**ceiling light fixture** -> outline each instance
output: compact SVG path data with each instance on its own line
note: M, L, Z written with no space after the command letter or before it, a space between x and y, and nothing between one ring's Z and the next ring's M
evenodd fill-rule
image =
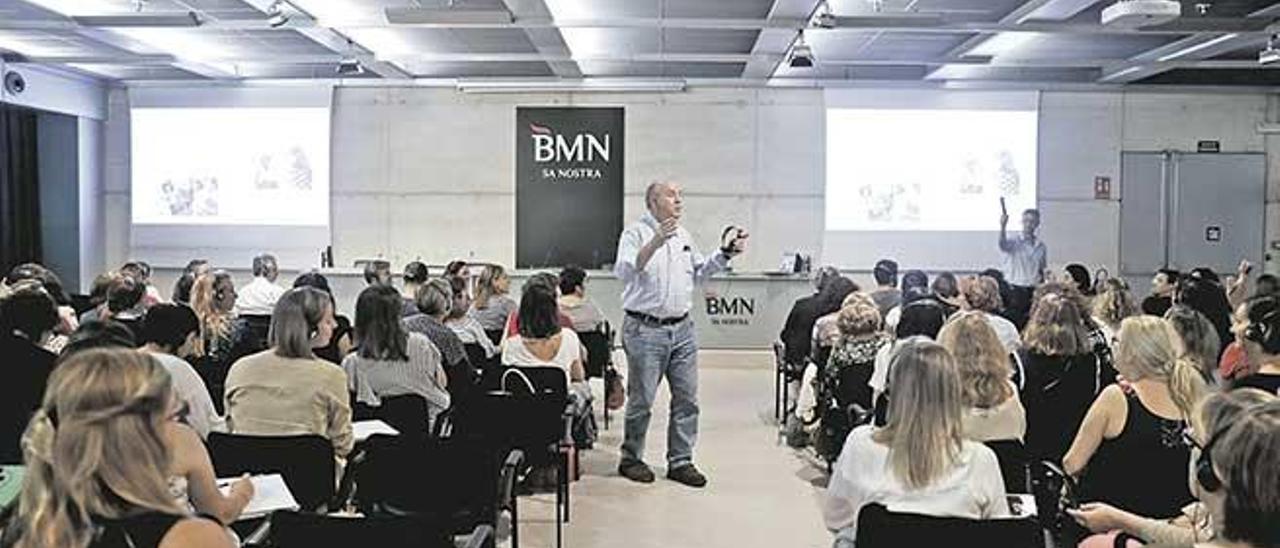
M1273 34L1268 39L1266 47L1259 54L1259 63L1265 65L1275 63L1280 60L1280 49L1275 48L1277 43L1280 39L1280 36Z
M267 13L268 17L267 22L271 28L280 28L289 22L290 16L285 10L285 2L282 0L275 0L268 9Z
M1181 58L1236 38L1240 35L1236 33L1229 33L1198 44L1195 44L1157 58L1157 62L1165 62Z
M800 32L796 42L792 47L789 65L792 68L812 68L814 65L813 52L809 45L805 42L803 29Z
M384 9L384 14L388 23L395 25L424 25L428 24L449 25L500 25L513 23L514 18L511 12L504 8L456 8L454 0L448 0L446 5L439 7L425 7L415 2L415 6L392 6Z
M339 62L335 70L336 74L343 77L362 75L365 70L356 55L356 50L353 42L349 38L347 41L348 50L346 54Z
M199 27L203 22L195 11L190 11L182 14L147 14L74 16L70 18L81 26L109 28L148 27Z

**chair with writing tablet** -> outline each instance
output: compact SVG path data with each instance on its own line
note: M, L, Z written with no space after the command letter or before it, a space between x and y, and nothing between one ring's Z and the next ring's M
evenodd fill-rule
M334 450L329 439L316 435L282 436L261 436L239 435L211 432L206 442L217 477L235 477L246 473L255 474L280 473L303 511L314 511L328 508L336 494Z

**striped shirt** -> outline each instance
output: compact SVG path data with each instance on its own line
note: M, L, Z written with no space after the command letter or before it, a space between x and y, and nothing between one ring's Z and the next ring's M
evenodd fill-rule
M381 406L381 398L413 394L423 397L428 403L429 420L433 420L437 414L450 406L450 398L447 388L447 378L441 363L441 354L425 335L418 333L409 333L407 347L408 360L378 360L361 357L358 352L350 353L341 364L347 375L347 389L356 394L356 401L375 407Z
M485 331L494 331L504 329L509 315L518 309L518 304L510 297L506 295L492 295L484 308L477 308L474 303L467 314L478 322Z

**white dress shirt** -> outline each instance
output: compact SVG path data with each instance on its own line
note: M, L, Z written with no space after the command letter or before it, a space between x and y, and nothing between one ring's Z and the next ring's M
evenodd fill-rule
M1008 238L999 246L1002 252L1002 270L1006 280L1009 284L1018 286L1031 287L1038 285L1043 281L1043 275L1047 267L1047 248L1043 241L1037 238L1033 240L1027 239L1024 235L1020 234L1014 237Z
M659 222L647 211L638 222L633 223L624 230L619 241L614 273L624 284L622 298L624 310L638 312L665 319L683 316L691 311L694 286L706 280L709 276L726 268L729 259L719 250L709 258L698 252L688 231L682 227L678 228L677 233L655 251L643 269L638 269L636 265L638 253L657 233Z
M237 291L236 308L240 314L251 315L272 315L276 303L286 290L262 277L254 277L252 281Z
M199 434L202 439L207 437L210 432L226 432L226 420L217 413L206 385L200 376L190 364L181 358L163 353L149 352L170 374L172 381L172 389L179 400L187 405L186 423Z

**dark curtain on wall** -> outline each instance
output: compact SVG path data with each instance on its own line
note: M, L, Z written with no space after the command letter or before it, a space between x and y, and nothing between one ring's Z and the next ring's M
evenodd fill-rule
M37 114L31 110L0 104L0 261L0 278L13 266L24 262L39 261L41 257L41 239L37 144Z

